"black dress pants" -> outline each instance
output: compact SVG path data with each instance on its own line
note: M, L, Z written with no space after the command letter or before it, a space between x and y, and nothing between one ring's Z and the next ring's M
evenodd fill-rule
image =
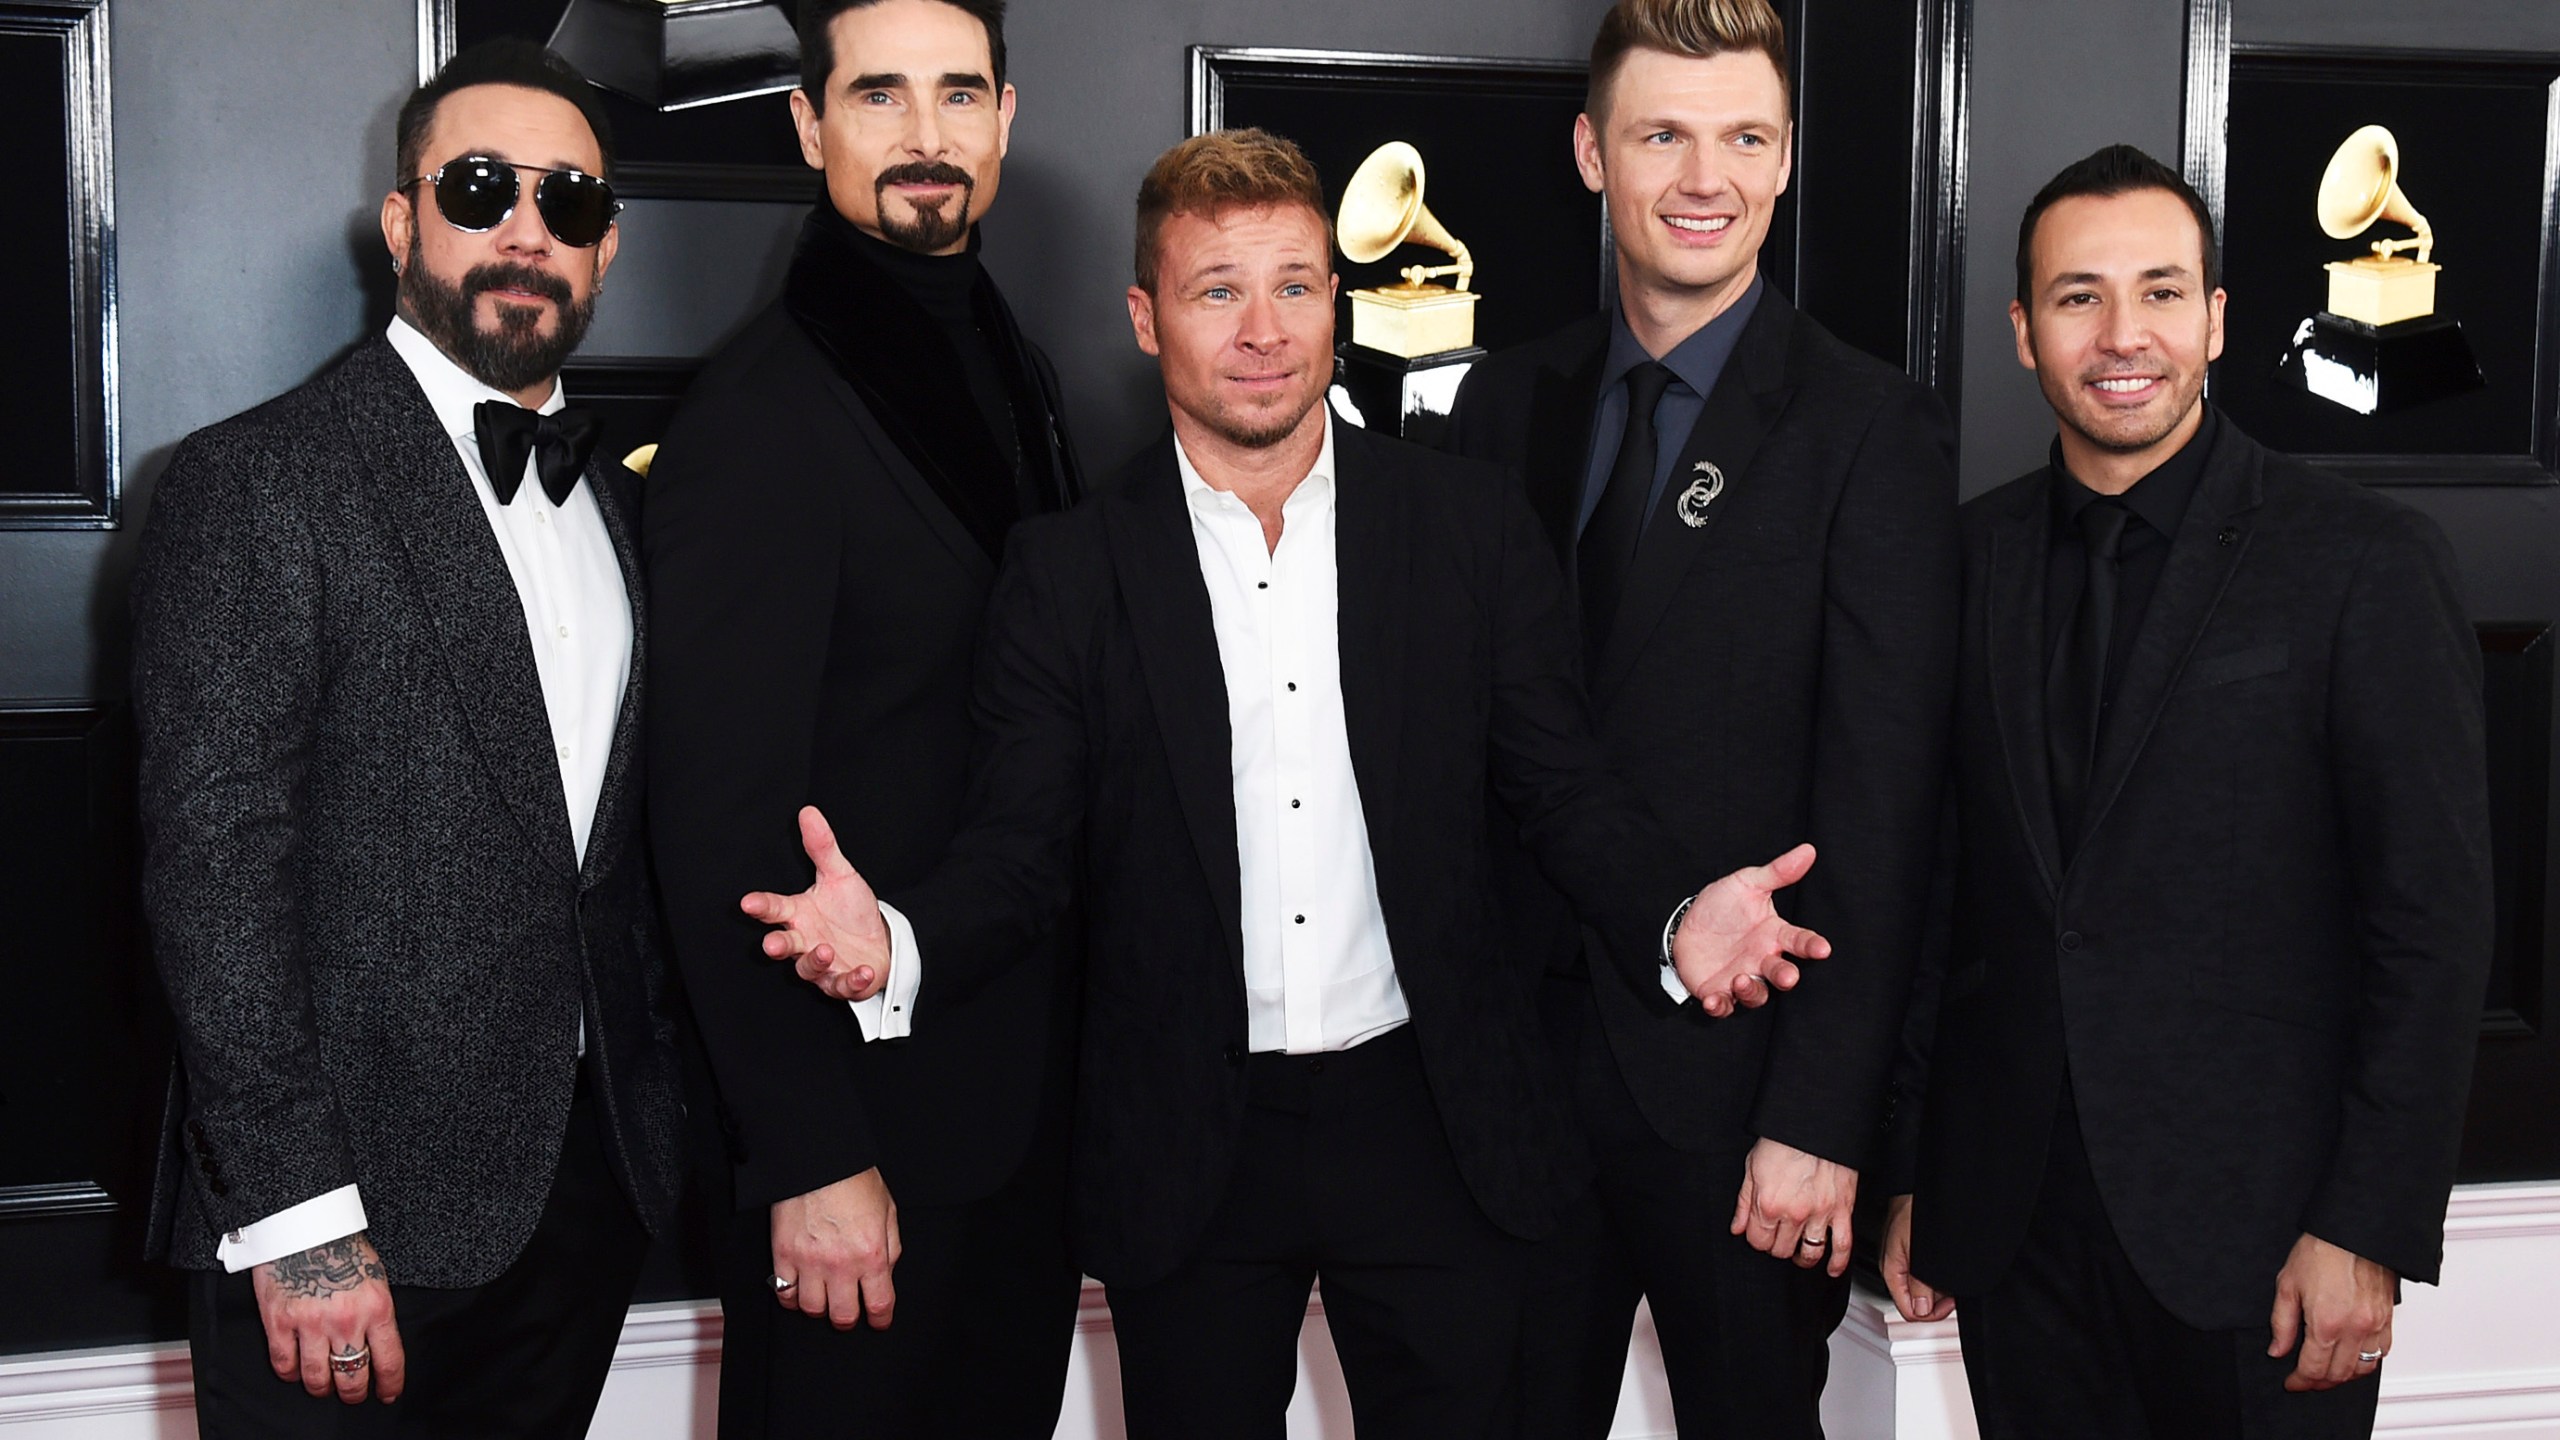
M2121 1248L2092 1175L2070 1095L2065 1091L2037 1204L2019 1255L1997 1287L1980 1296L1958 1297L1957 1313L1968 1377L1983 1440L2340 1440L2371 1435L2378 1405L2379 1371L2329 1391L2290 1394L2282 1386L2296 1359L2268 1357L2271 1329L2205 1330L2182 1323L2155 1299ZM2277 1277L2265 1276L2270 1309Z
M898 1204L901 1255L892 1276L896 1307L889 1328L836 1330L827 1319L783 1308L771 1292L770 1218L765 1206L743 1212L735 1219L724 1276L724 1330L719 1433L732 1440L1050 1440L1060 1413L1082 1282L1065 1239L1063 1125L1046 1127L1024 1169L991 1197L950 1206Z
M1483 1216L1457 1169L1407 1025L1346 1051L1310 1056L1258 1054L1248 1058L1249 1101L1238 1161L1223 1202L1194 1253L1173 1275L1149 1285L1109 1287L1130 1440L1280 1440L1295 1381L1297 1344L1312 1282L1321 1281L1324 1314L1342 1364L1360 1440L1470 1440L1493 1432L1518 1334L1526 1246Z
M393 1284L394 1317L407 1358L406 1386L396 1404L310 1396L297 1381L280 1380L271 1367L250 1273L197 1272L190 1277L190 1333L199 1434L207 1440L320 1440L324 1437L399 1437L403 1440L575 1440L585 1434L604 1385L647 1248L648 1237L605 1156L593 1101L581 1082L547 1204L527 1245L505 1272L484 1285L456 1290Z
M1674 1148L1643 1118L1611 1052L1586 978L1560 977L1548 981L1545 1009L1598 1172L1594 1184L1557 1231L1535 1247L1532 1287L1543 1319L1525 1334L1520 1356L1520 1440L1602 1440L1613 1424L1639 1298L1649 1302L1682 1440L1819 1440L1819 1399L1828 1370L1828 1337L1845 1313L1850 1283L1763 1253L1728 1231L1752 1137L1738 1134L1730 1146L1695 1152Z

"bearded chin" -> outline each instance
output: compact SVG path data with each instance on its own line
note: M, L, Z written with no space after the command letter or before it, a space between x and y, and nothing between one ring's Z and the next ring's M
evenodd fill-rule
M882 236L899 248L924 255L947 250L966 236L973 188L964 186L956 196L948 196L929 208L908 202L904 218L893 214L893 207L883 203L878 212Z
M475 273L452 285L429 272L415 243L398 279L399 312L469 375L495 390L515 394L552 380L583 339L593 320L595 292L582 300L556 305L558 324L552 335L542 335L540 307L500 302L494 330L481 328L475 313L477 298L495 283Z

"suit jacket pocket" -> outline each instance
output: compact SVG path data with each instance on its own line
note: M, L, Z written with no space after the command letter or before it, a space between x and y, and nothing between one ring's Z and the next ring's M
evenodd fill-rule
M2192 691L2282 672L2289 667L2288 648L2284 641L2200 658L2190 662L2179 688L2181 692Z

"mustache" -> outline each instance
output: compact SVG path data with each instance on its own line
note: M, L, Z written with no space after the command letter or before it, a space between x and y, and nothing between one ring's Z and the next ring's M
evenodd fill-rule
M466 273L458 287L459 296L467 305L483 293L500 288L519 290L539 296L565 309L572 303L572 292L564 278L519 262L491 262L474 267Z
M875 190L884 189L892 185L951 185L974 188L974 178L968 171L948 162L915 161L892 167L880 173L875 182Z

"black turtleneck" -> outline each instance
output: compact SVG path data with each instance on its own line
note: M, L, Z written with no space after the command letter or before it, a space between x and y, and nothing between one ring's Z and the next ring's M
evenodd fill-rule
M973 227L966 248L954 255L931 255L907 250L872 236L826 207L826 213L860 252L904 290L942 329L961 361L971 397L985 421L987 432L1010 468L1020 464L1016 424L996 346L982 322L976 293L984 272L978 258L979 235Z

